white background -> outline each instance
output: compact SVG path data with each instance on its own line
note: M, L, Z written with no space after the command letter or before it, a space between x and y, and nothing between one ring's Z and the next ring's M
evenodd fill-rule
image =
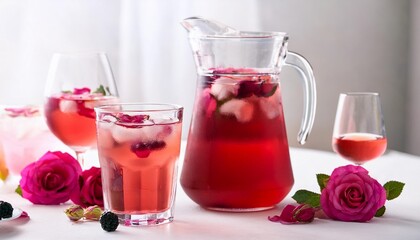
M194 64L185 33L178 21L193 15L215 19L242 30L267 31L284 31L290 34L289 49L303 55L311 62L317 79L318 105L314 129L305 147L330 150L331 135L339 92L352 91L378 91L381 96L390 148L420 155L420 105L420 1L398 0L357 0L349 1L327 0L177 0L0 0L0 104L43 103L43 90L52 53L74 51L103 51L108 53L122 100L127 101L160 101L177 103L186 106L184 136L187 132L194 98L196 80ZM283 97L290 144L296 146L296 134L299 128L302 108L302 93L298 76L286 68L282 74Z

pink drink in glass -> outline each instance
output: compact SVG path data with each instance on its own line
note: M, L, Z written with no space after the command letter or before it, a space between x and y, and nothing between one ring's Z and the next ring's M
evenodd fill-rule
M386 150L387 145L387 141L386 137L374 134L366 133L348 133L340 136L336 138L335 136L333 139L333 150L339 154L344 158L348 160L352 161L356 163L363 163L377 158L383 154Z
M207 76L201 76L200 81L202 86L198 88L193 117L187 143L187 148L181 178L181 185L189 197L201 206L211 209L226 211L252 211L270 208L281 201L289 192L294 182L291 166L287 139L280 94L280 88L277 75L259 73L251 74L241 74L241 69L225 69Z
M20 179L20 171L29 164L37 160L48 151L66 151L69 149L57 139L50 131L45 123L41 108L37 106L8 106L2 108L0 112L0 135L3 148L5 162L13 177L15 176L17 181Z
M177 161L179 157L182 125L182 110L171 105L138 105L129 105L132 111L126 110L124 105L110 105L97 108L98 146L99 157L102 173L102 178L105 204L105 208L117 214L125 225L154 225L173 221L172 209L174 200L177 174Z
M96 131L94 107L99 105L116 102L117 98L114 96L104 96L100 94L81 94L63 93L48 97L45 106L45 114L48 126L55 135L66 145L77 151L84 151L92 147L96 147Z

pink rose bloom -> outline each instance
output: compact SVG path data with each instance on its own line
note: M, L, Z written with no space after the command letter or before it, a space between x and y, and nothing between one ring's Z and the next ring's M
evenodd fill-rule
M100 168L93 167L88 170L83 171L79 177L78 186L73 194L72 193L71 199L74 203L83 206L81 207L86 207L96 205L103 207L103 197L101 177L101 172Z
M58 152L51 152L49 151L42 156L39 160L28 165L22 170L21 175L20 186L22 190L22 196L35 204L41 204L50 205L63 203L69 200L71 195L78 185L78 178L82 170L80 165L76 159L67 153Z
M367 170L360 166L349 165L337 168L336 168L331 175L326 187L322 191L320 200L322 209L327 216L333 219L344 221L350 221L365 222L371 220L374 216L378 209L385 205L386 197L386 191L377 181L369 176Z

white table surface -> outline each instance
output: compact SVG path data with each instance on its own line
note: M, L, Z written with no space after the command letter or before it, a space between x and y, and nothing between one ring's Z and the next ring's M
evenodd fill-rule
M63 211L70 203L57 206L50 206L34 205L11 191L11 187L6 185L0 186L0 199L7 201L27 212L31 219L27 221L16 220L7 222L0 222L0 239L41 239L45 240L52 239L110 239L216 239L294 239L356 239L360 240L385 239L399 239L403 240L420 239L420 157L410 155L394 151L389 152L381 158L365 164L364 167L370 171L370 175L375 178L382 184L389 180L398 180L406 183L403 193L399 198L386 203L387 211L383 217L374 219L368 223L353 223L316 219L312 224L292 225L284 225L268 221L266 216L277 215L286 204L295 202L289 197L298 189L306 189L319 192L316 180L315 173L321 173L330 174L335 167L350 164L333 153L313 150L291 148L291 155L295 178L295 184L289 196L275 208L270 210L252 213L227 213L204 210L198 206L186 196L181 187L178 187L176 200L175 217L174 222L165 225L150 227L128 227L120 225L116 232L109 233L102 230L98 222L86 222L76 223L69 221Z

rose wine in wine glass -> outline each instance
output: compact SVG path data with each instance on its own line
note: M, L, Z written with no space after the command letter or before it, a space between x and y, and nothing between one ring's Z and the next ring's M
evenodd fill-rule
M355 93L344 93L340 94L335 121L333 135L332 146L334 151L344 158L359 165L371 160L376 159L384 153L387 147L387 140L381 107L379 93L353 92Z
M78 160L84 169L84 161L83 156L85 152L91 148L96 148L96 135L95 114L94 107L105 104L117 102L118 95L116 86L108 59L105 53L78 53L74 54L54 54L52 59L45 92L46 100L44 105L46 121L51 131L65 144L75 151Z

